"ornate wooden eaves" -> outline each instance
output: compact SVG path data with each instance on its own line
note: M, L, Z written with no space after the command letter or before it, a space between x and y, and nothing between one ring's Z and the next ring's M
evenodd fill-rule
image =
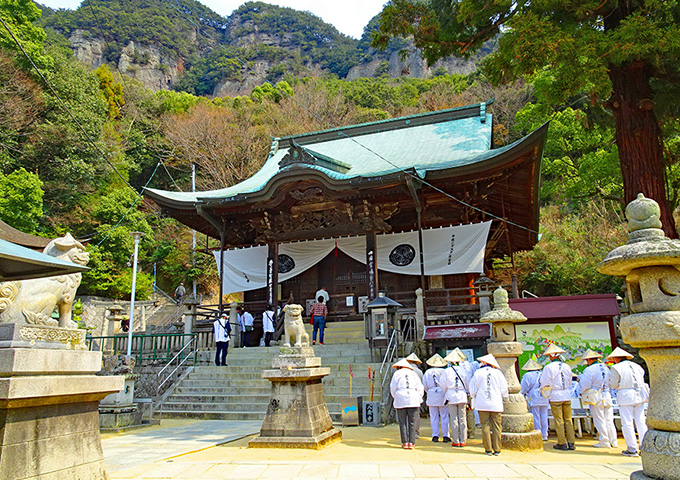
M346 202L330 200L319 203L305 203L291 207L289 211L265 212L260 217L249 220L250 227L254 229L257 235L256 242L261 243L272 241L284 241L330 235L355 235L373 231L379 233L390 232L392 228L388 221L399 209L398 203L385 203L371 204L365 200L360 204L356 205Z

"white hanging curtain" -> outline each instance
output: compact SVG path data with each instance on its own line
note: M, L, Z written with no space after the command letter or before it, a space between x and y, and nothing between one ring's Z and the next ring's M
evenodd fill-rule
M483 273L484 255L491 221L482 223L423 230L424 262L425 275L439 275L465 273ZM417 230L408 232L377 235L377 266L379 270L410 275L420 275L419 243ZM362 263L366 262L365 237L351 237L337 239L338 248L352 258Z
M266 287L266 282L268 247L263 246L224 251L224 263L223 294L235 292L253 290ZM279 282L287 280L296 276L318 263L332 251L335 245L335 241L331 239L279 244ZM219 269L220 250L213 252Z
M439 275L465 273L482 273L486 245L491 222L480 223L435 229L423 230L424 260L425 275ZM337 242L338 248L352 258L365 264L366 258L365 236L284 243L279 245L279 281L284 281L294 277L315 265L332 252ZM224 251L224 265L223 294L266 287L266 270L268 246L254 247ZM420 275L418 231L377 235L377 265L379 270L409 275ZM220 251L215 251L214 255L219 268Z

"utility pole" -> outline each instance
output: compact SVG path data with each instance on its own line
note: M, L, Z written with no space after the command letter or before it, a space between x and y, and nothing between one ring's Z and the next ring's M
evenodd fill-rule
M195 265L196 239L196 231L195 228L192 232L192 270L195 269ZM192 172L191 176L192 186L192 192L195 192L195 164L196 163L192 162ZM197 286L195 278L192 281L193 286L192 290L194 299L197 300Z

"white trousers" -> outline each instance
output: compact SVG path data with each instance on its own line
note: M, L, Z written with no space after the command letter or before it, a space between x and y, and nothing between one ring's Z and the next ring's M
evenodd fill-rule
M629 451L638 451L638 444L635 433L636 428L641 444L648 429L646 423L646 417L644 409L644 403L623 406L619 405L619 410L622 426L622 431L627 447Z
M548 427L549 429L548 413L550 408L547 404L542 406L534 406L530 407L530 412L532 413L534 420L534 428L540 431L542 435L543 440L548 440Z
M447 437L449 436L449 414L447 406L429 406L430 419L431 423L432 435L434 437L438 437L442 436ZM439 425L441 421L441 430L440 432Z
M613 407L605 407L600 403L596 405L589 405L590 411L593 418L594 427L597 429L599 436L599 443L602 444L617 445L617 433L613 416Z

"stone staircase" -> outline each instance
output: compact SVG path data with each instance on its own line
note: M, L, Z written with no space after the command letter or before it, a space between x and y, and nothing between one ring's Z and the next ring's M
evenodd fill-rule
M261 378L262 370L271 368L271 359L279 354L279 347L230 348L227 359L228 367L196 366L176 385L162 405L163 417L196 417L210 419L249 420L263 420L268 405L270 392L270 381ZM341 421L341 399L349 396L350 380L350 364L353 372L352 396L364 396L368 401L369 391L368 367L376 371L374 400L379 401L381 394L380 363L372 363L368 345L364 337L363 322L330 323L326 330L325 345L314 345L316 355L322 357L322 367L330 367L331 373L323 379L325 399L333 421ZM211 353L214 359L214 349Z

